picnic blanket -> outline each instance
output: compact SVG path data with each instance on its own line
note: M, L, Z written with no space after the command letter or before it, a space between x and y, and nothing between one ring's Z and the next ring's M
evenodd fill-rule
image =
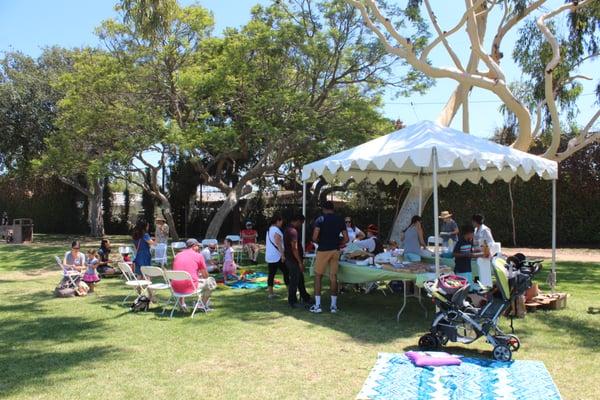
M463 358L461 366L427 367L416 367L404 354L386 353L379 353L377 361L356 399L363 400L409 400L477 400L481 399L524 400L560 400L561 396L550 375L541 361L514 361L506 363L489 359Z
M240 280L232 282L227 282L227 286L233 289L253 289L266 288L267 284L268 274L262 272L244 271L240 276ZM281 284L280 280L275 279L274 283L276 288Z

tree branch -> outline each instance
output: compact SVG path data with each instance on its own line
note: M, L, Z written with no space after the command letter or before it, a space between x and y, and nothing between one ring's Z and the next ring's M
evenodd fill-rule
M548 13L542 15L536 20L536 24L552 48L552 57L545 67L544 76L544 88L546 105L550 114L552 123L552 139L549 147L543 156L547 158L554 158L558 150L562 134L560 125L560 121L556 104L553 83L553 72L560 62L561 57L560 48L558 41L554 35L546 25L546 20L552 18L561 13L568 10L573 11L580 7L590 4L592 0L585 0L581 2L574 2L565 4Z
M438 23L437 18L434 14L430 4L430 0L424 0L425 5L430 19L437 33L448 53L455 65L459 70L464 72L464 68L460 60L456 54L450 46L448 42L445 34L440 27Z
M523 10L523 12L518 14L514 16L504 23L505 18L504 17L499 26L498 31L494 38L491 51L492 57L495 61L495 62L499 63L502 56L500 49L501 43L504 37L515 25L526 17L532 12L540 8L547 0L538 0L531 4ZM508 5L505 1L505 16L507 15Z

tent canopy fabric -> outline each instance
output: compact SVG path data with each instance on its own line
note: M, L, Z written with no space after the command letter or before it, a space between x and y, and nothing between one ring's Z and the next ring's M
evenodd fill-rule
M352 178L357 181L367 180L374 183L380 180L387 184L393 180L399 183L408 182L413 185L431 185L431 179L420 179L432 176L433 170L432 156L434 148L437 154L437 166L438 184L445 187L452 182L461 184L468 180L474 184L483 179L491 183L499 179L509 182L515 175L526 181L535 175L547 180L558 179L558 163L553 161L505 146L450 128L441 126L431 121L420 122L304 166L302 172L303 181L316 180L320 175L329 180L338 179L343 181Z

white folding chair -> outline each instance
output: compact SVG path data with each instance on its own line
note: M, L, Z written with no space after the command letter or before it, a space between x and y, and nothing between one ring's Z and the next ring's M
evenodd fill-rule
M153 266L142 266L141 271L144 279L151 282L147 287L148 290L154 290L158 291L165 290L170 290L170 286L162 268L157 267ZM168 301L163 308L163 314L165 311L172 298L171 296ZM162 282L152 282L151 278L158 278L162 279Z
M436 237L434 236L429 236L427 240L427 246L435 246L436 241ZM437 242L439 246L442 246L443 244L443 240L441 237L437 237Z
M69 267L65 266L62 261L58 256L54 256L56 262L61 269L64 277L66 277L73 286L73 288L77 288L77 279L81 279L81 272Z
M155 245L153 249L154 255L152 259L152 262L157 264L163 267L167 264L167 244L165 243L159 243Z
M177 242L173 242L171 243L171 247L173 258L174 258L177 252L178 251L186 248L186 243L181 241Z
M241 239L240 235L229 235L225 238L231 240L233 244L234 254L235 252L236 261L238 264L241 263L243 257L244 251L242 250L244 250L241 244Z
M200 309L206 312L206 305L203 303L201 290L194 283L189 273L185 271L164 271L164 274L170 286L172 297L175 302L170 314L171 319L176 308L182 310L180 302L180 299L191 297L196 299L191 316L193 318L197 309ZM176 292L173 288L173 281L189 281L190 285L196 289L190 293L182 293Z
M122 272L125 279L125 284L129 287L131 287L135 294L130 294L126 296L122 303L123 304L133 295L137 296L145 291L146 289L152 282L148 280L144 279L138 279L135 274L131 268L127 263L123 262L118 262L118 267Z

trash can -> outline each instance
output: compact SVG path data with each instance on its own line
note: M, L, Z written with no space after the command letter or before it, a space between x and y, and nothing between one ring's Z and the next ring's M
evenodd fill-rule
M13 243L31 243L33 240L33 219L22 218L20 219L14 219L12 228L13 232Z

